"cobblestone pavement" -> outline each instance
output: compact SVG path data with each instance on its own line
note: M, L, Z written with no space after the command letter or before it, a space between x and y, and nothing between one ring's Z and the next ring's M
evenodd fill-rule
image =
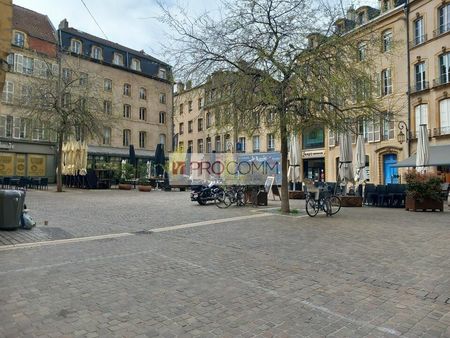
M400 210L367 208L345 209L331 219L320 215L315 218L279 216L257 212L250 208L221 210L213 206L200 207L190 203L186 193L159 193L85 192L71 191L63 194L32 192L27 195L27 204L40 226L27 234L40 233L48 239L73 238L67 241L43 243L28 247L0 246L0 337L154 337L399 337L450 337L450 213L413 213ZM78 237L137 231L124 237L79 241ZM156 232L139 232L139 230L156 228ZM21 233L9 232L7 236L14 236ZM47 227L42 225L44 220L50 221Z

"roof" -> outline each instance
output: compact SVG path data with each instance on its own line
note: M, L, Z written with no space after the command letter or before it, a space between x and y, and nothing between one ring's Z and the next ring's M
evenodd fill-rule
M89 154L98 155L107 155L121 157L128 157L129 155L129 149L127 148L104 147L98 146L93 146L89 145L88 148L88 152ZM155 155L155 151L137 149L136 148L135 153L137 157L154 157Z
M60 28L61 31L81 37L99 44L111 47L115 49L130 53L157 63L170 67L168 64L149 55L142 51L138 51L119 44L90 34L76 29L72 27L65 28Z
M445 166L450 165L450 144L446 145L430 146L429 149L429 154L430 154L428 166ZM398 167L416 167L416 153L407 159L401 161L393 166Z
M55 31L53 26L51 22L47 16L17 5L13 5L13 16L12 23L13 29L17 29L26 33L30 36L56 44L56 40Z

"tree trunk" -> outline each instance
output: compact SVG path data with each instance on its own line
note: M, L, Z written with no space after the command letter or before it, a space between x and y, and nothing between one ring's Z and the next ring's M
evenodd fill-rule
M282 213L289 213L290 211L289 199L288 184L289 186L288 177L288 147L287 143L288 137L287 132L286 125L281 126L281 155L282 179L281 194L281 209Z
M62 158L63 152L62 154L63 137L62 133L59 133L58 136L58 140L57 159L57 192L62 192Z

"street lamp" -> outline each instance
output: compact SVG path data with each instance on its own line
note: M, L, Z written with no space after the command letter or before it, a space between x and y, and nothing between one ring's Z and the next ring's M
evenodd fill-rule
M404 121L401 121L398 123L398 127L400 131L398 135L397 134L397 139L400 144L403 144L404 142L409 140L409 135L408 137L409 131L409 130L406 123ZM405 133L402 132L405 131Z

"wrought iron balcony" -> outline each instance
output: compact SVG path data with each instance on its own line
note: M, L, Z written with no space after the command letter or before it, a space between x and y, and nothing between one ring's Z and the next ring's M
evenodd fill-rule
M433 80L433 87L441 86L442 85L449 84L450 82L450 73L446 74L440 74L442 75L438 78Z
M429 82L427 81L422 81L420 82L415 82L417 83L413 86L411 88L410 92L413 93L419 92L421 91L428 90L429 88Z
M415 47L426 42L428 39L427 34L424 34L420 36L416 36L410 43L411 46L414 47Z
M446 23L445 23L441 25L440 25L438 29L434 30L434 37L440 36L441 35L445 33L450 31L450 22Z
M446 127L434 128L433 132L433 136L439 136L450 135L450 126L448 126Z

